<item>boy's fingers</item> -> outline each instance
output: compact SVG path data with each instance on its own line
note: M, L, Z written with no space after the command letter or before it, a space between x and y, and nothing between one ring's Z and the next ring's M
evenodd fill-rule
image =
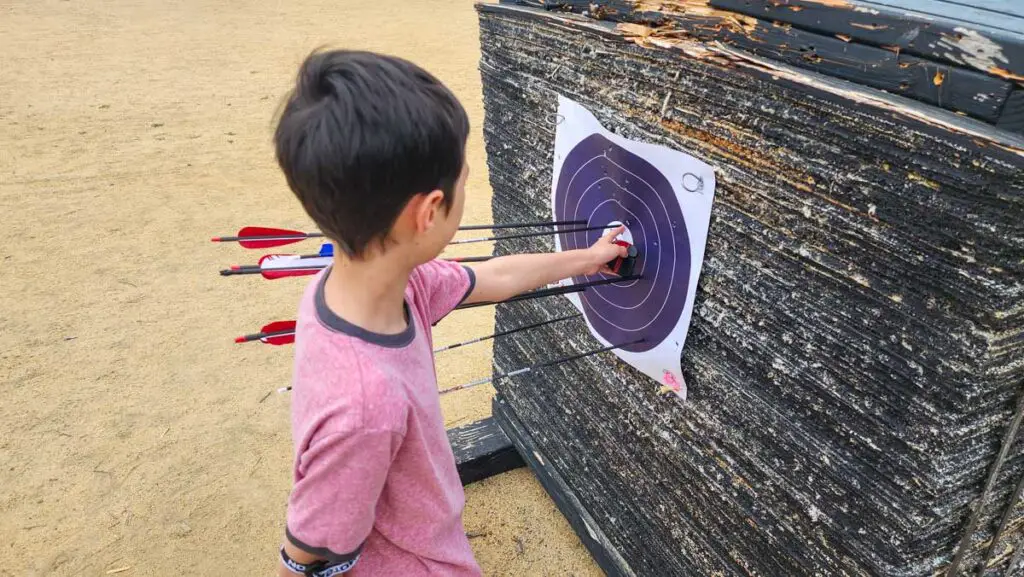
M615 228L610 230L603 235L602 240L610 242L625 231L625 225L620 225Z

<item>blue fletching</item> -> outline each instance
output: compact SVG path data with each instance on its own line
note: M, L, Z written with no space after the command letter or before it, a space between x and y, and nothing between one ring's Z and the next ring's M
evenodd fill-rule
M333 245L329 243L325 243L320 246L319 255L322 257L333 257Z

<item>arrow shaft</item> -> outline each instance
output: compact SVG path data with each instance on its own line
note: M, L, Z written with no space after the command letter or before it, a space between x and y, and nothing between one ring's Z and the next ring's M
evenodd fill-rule
M311 265L303 267L290 267L264 268L257 266L254 268L249 268L225 269L220 271L221 276L248 275L252 275L263 274L264 272L275 273L300 272L305 271L318 271L326 268L326 265Z
M487 224L461 226L457 229L463 231L474 230L493 230L538 227L552 226L573 225L587 224L587 220L567 220L565 221L552 221L528 222L501 224Z
M523 331L544 326L582 316L580 312L575 314L565 316L507 330L496 332L492 334L453 344L438 348L433 351L435 354L468 345L474 344L488 340L517 333Z
M236 342L249 342L272 338L274 337L294 335L295 330L286 330L282 331L261 332L245 335L236 339Z
M452 262L463 263L484 262L495 258L495 256L472 256L468 257L449 257L441 259L446 260Z
M463 304L456 307L455 310L459 310L483 306L494 305L501 303L518 301L577 292L581 292L587 288L620 282L625 282L641 278L638 274L629 276L609 278L572 285L537 290L519 294L502 301L485 301L474 303Z
M302 259L323 258L318 255L303 255L295 259L300 262L295 266L264 267L260 265L239 265L235 266L230 269L221 269L220 276L248 275L261 274L265 271L271 270L275 272L292 272L318 270L324 269L327 265L321 264L300 265ZM493 256L471 256L467 257L450 257L441 259L452 262L463 263L484 262L496 258Z
M587 288L620 282L625 282L642 278L638 275L610 278L578 284L533 291L514 296L504 301L490 301L460 305L454 309L457 310L482 306L499 304L499 302L510 302L583 291ZM580 315L576 314L509 330L499 332L462 343L458 343L433 352L438 352L509 334L573 318ZM294 334L294 329L284 331L260 332L240 337L235 342L247 342Z
M325 236L322 232L305 232L259 227L266 231L278 231L278 234L246 235L214 237L214 242L268 241L288 241L295 242L310 238L321 238ZM569 220L565 221L552 221L524 222L501 224L486 224L461 226L457 230L492 230L539 227L567 225L586 224L586 220Z
M238 236L218 237L218 242L260 241L275 241L292 240L296 241L311 238L322 238L325 234L318 232L309 232L307 233L288 234L276 235L262 235Z
M450 242L449 245L454 245L476 243L499 240L513 239L555 235L559 234L608 229L614 227L606 226L594 226L590 227L585 227L563 230L544 231L518 234L483 237L455 240Z
M639 339L629 342L615 345L611 345L588 351L539 363L504 373L497 373L491 376L441 390L439 394L446 394L507 378L532 372L542 368L558 365L638 343L644 339Z
M499 373L442 389L438 391L437 395L446 395L457 391L502 379L530 373L541 369L575 361L610 351L644 341L640 338L619 344L612 344L574 355L540 363L505 373ZM289 386L284 386L278 389L278 393L286 393L293 388Z
M262 268L260 264L253 265L237 265L230 270L254 270L258 271ZM319 254L305 254L296 256L296 260L304 260L318 258L323 258L323 255Z

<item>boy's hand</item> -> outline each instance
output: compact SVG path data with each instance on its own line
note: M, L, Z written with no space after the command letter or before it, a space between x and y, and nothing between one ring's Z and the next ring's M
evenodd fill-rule
M498 257L479 264L472 265L475 275L475 285L469 296L465 299L465 303L502 301L523 292L541 287L553 282L572 277L601 273L618 276L608 268L607 264L617 258L628 256L628 248L614 243L615 238L626 230L623 225L610 230L591 247L555 253L523 254Z
M600 273L616 275L608 268L607 264L617 258L624 258L628 256L628 248L614 243L615 239L625 231L625 226L621 225L608 231L594 244L586 250L587 258L587 263L584 275L592 275Z

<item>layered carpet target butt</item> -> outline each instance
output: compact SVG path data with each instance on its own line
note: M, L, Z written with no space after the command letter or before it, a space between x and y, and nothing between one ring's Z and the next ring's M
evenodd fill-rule
M521 451L607 573L623 575L934 575L956 565L958 574L1014 574L1024 540L1024 506L1017 499L1024 473L1024 450L1019 432L1024 350L1024 137L986 119L759 56L733 46L673 33L590 10L587 15L505 4L479 5L488 166L493 192L494 223L580 217L552 212L554 152L559 96L579 103L615 135L680 151L714 168L714 199L704 257L684 265L702 267L681 362L686 400L609 352L498 381L497 417ZM601 346L581 318L495 341L495 371L500 373ZM560 296L498 306L498 331L578 312L567 298ZM642 254L656 255L665 266L684 266L678 246L643 246L655 237L631 229ZM555 238L539 237L500 241L496 254L555 250ZM595 203L583 216L601 225L624 217L614 206ZM671 298L664 309L637 312L636 322L658 322L681 313ZM588 235L558 237L563 249L584 246L594 239ZM654 289L669 291L678 277L665 274ZM658 214L634 217L634 222L655 225Z

